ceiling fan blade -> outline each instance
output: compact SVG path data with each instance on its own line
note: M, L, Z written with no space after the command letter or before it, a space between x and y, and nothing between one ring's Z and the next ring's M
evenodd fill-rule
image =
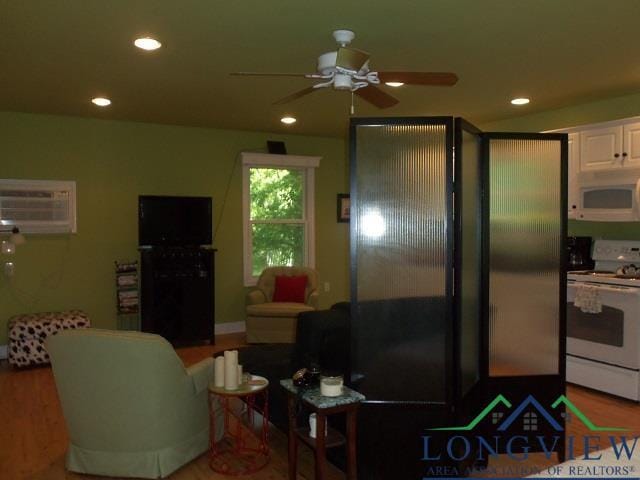
M307 75L303 73L274 73L252 72L233 72L228 75L235 76L273 76L300 77L304 77Z
M458 80L456 73L444 72L378 72L378 78L383 82L400 82L411 85L451 86L456 84Z
M344 47L340 47L337 53L336 66L343 69L354 72L359 72L360 70L368 60L370 58L370 54L361 50Z
M273 105L279 105L287 103L302 97L315 91L320 90L311 86L287 96L273 103Z
M354 93L375 106L382 109L391 107L399 103L399 100L380 89L372 85L356 90Z

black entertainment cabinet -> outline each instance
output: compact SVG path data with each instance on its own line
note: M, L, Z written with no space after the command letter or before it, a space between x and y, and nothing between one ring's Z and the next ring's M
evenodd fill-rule
M206 343L214 344L214 312L215 302L214 293L215 249L203 247L141 247L141 331L159 334L176 346L190 345Z

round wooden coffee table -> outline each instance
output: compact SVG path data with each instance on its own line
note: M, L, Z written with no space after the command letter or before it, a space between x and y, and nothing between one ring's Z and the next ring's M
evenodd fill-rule
M269 425L268 416L268 379L253 374L250 381L239 386L237 390L226 390L222 387L216 387L212 381L209 385L210 433L210 468L219 473L227 475L247 475L258 471L266 466L269 461L268 430ZM216 423L223 421L224 429L222 439L215 441Z

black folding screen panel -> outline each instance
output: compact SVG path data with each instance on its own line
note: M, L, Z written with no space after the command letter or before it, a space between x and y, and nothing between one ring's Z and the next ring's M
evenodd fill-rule
M561 266L566 228L566 135L486 134L461 119L449 117L352 119L350 132L351 164L351 385L366 396L359 419L359 470L361 479L418 479L426 476L423 437L430 428L466 425L498 390L517 401L523 392L544 397L564 392L564 277ZM434 446L446 443L447 433L434 434ZM473 457L463 461L441 460L442 465L473 463ZM478 428L490 432L492 425L481 424Z
M460 373L455 377L456 385L456 398L460 400L466 397L479 382L482 368L481 341L482 330L483 280L482 270L483 222L482 217L484 194L481 133L477 128L461 119L456 119L455 138L455 189L454 196L455 212L455 269L458 273L454 276L456 300L455 304L454 353L455 370Z

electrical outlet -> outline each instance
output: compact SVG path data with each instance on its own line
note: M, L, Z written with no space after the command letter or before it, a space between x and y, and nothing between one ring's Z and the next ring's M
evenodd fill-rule
M324 282L324 290L325 292L329 292L330 290L330 282Z

